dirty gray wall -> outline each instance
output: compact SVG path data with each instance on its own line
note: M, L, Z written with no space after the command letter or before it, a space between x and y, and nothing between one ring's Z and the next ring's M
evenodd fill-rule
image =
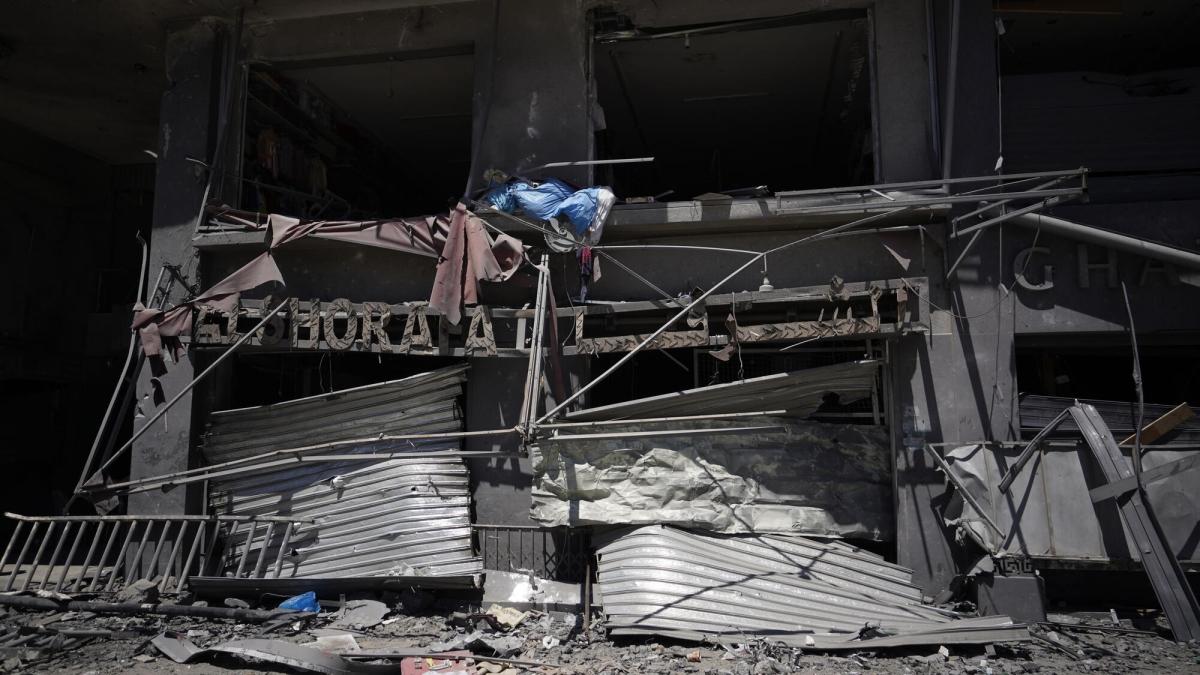
M202 22L168 36L166 53L168 77L172 80L162 99L155 201L149 265L151 284L163 265L178 265L190 283L204 285L198 273L198 254L191 244L198 212L203 199L206 175L191 158L210 160L215 140L213 126L219 93L218 71L221 61L221 28L215 23ZM193 395L187 394L132 446L131 479L189 469L194 427ZM165 372L154 368L149 360L138 381L134 424L137 429L191 381L198 371L191 355L167 366ZM129 513L184 513L189 506L198 507L198 490L177 489L170 492L145 492L129 496ZM190 292L177 282L168 297L167 307L184 299Z
M929 291L930 301L943 309L931 312L931 334L900 339L892 352L895 393L893 416L898 449L896 458L898 562L915 570L914 582L930 593L946 587L956 571L955 549L936 512L944 491L942 480L922 448L924 442L961 439L1008 439L1013 437L1012 421L1015 407L1015 374L1011 303L1004 302L998 287L1003 280L1001 269L983 266L958 272L949 287L940 282L945 274L932 270L930 280L940 280ZM942 125L950 125L953 141L942 145L943 152L951 147L949 167L952 176L977 176L991 174L999 152L998 112L994 54L995 30L989 5L964 2L961 10L955 105L949 106L948 63L939 64ZM981 236L975 250L982 260L996 260L1001 230L995 229ZM913 127L890 128L889 115L881 115L881 135L916 133ZM945 17L935 17L939 43L949 44L950 34ZM961 242L947 246L946 259L956 258Z
M481 118L476 120L480 133L477 148L476 172L495 167L512 175L548 162L591 159L592 123L589 99L591 42L583 3L577 0L516 4L493 1L494 31L489 33L477 50L477 80L483 96ZM559 178L580 184L588 184L590 173L586 166L554 172Z

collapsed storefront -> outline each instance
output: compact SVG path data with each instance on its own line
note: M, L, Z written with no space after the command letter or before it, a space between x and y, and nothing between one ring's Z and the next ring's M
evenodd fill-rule
M1075 400L1018 397L1015 373L1049 349L1037 343L1069 315L1046 298L1074 263L1082 286L1105 279L1107 308L1070 314L1105 316L1113 335L1125 325L1113 307L1118 251L1140 271L1142 297L1168 304L1189 297L1173 280L1200 260L1188 251L1046 214L1089 195L1086 169L999 174L959 169L935 180L907 180L875 165L898 152L869 89L867 12L696 30L703 56L663 55L668 30L626 31L621 17L599 17L595 36L548 30L573 48L588 44L608 56L598 69L599 99L613 112L604 129L584 85L577 94L589 100L477 108L486 91L478 66L516 87L533 57L507 62L458 43L451 19L431 19L421 53L403 58L323 57L285 40L246 38L251 56L230 62L213 171L181 229L186 253L162 254L172 259L141 301L128 371L143 383L114 392L114 416L139 411L132 439L101 430L75 495L107 514L35 521L16 531L2 562L13 565L6 588L110 589L130 578L157 579L161 589L472 588L512 573L581 585L580 603L596 599L614 626L626 632L721 638L746 627L820 649L844 649L868 623L896 645L1023 639L1004 611L1002 586L1030 581L1032 566L1129 565L1143 542L1124 545L1124 517L1108 507L1078 503L1095 469L1081 453L1080 429L1062 428L1011 488L999 489L1007 467L1047 422L1034 402L1059 408ZM770 50L805 41L826 55L825 78L805 78L827 106L798 139L792 120L759 114L773 79L786 74ZM1146 486L1152 510L1169 520L1168 542L1181 559L1194 562L1194 493L1183 477ZM927 602L965 575L986 586L987 574L1012 563L1011 577L997 576L993 618L967 620ZM683 66L724 61L759 38L753 56L710 88L682 99L651 84L675 79ZM760 137L713 141L708 171L680 149L723 124L761 122ZM776 156L759 166L741 151L775 137L790 147L812 146L806 167ZM1192 428L1180 425L1146 472L1168 462L1190 462ZM744 96L718 92L758 63L774 63ZM679 151L663 162L642 155L646 133ZM1188 625L1186 583L1169 589L1179 597L1177 637L1198 627ZM662 173L694 199L670 198ZM1122 439L1142 423L1108 424ZM629 81L661 61L651 83ZM687 106L717 106L710 117Z

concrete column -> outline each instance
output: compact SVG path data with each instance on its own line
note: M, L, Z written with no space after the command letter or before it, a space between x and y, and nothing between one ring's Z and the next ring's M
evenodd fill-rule
M924 3L914 0L906 2L876 2L871 14L874 39L875 108L879 135L876 158L877 174L883 182L895 182L933 178L938 167L933 155L933 135L936 131L931 118L928 60L928 47Z
M477 77L481 102L476 116L481 125L477 132L478 153L477 174L491 167L513 174L547 162L591 159L593 134L589 100L591 43L585 12L580 1L539 0L525 3L500 3L495 30L482 37L477 45ZM582 185L591 182L588 167L554 171L556 176Z
M469 459L476 523L497 525L534 525L529 516L531 498L532 472L529 458L502 457ZM514 358L483 358L472 360L468 378L466 400L466 428L478 430L511 427L519 422L527 364L527 360ZM589 357L564 357L561 361L563 368L563 385L568 396L589 380L590 362ZM500 437L472 437L465 440L464 449L471 451L520 451L520 441L515 435ZM542 414L558 403L547 394L539 405ZM553 371L547 371L547 377L553 377Z
M1011 283L999 261L1002 242L1000 227L983 235L950 284L943 281L942 261L955 259L965 241L949 243L945 254L937 247L928 251L930 288L922 293L942 310L924 306L932 332L927 336L911 336L897 342L892 353L896 388L894 433L897 437L897 553L900 563L917 571L914 581L932 595L945 588L964 563L964 550L953 543L953 533L945 527L940 514L945 496L944 478L925 454L923 443L943 441L1004 440L1014 438L1015 370L1013 351L1013 299L1002 294L999 286ZM952 164L954 177L992 174L999 147L996 80L994 55L995 35L990 6L963 1L959 41ZM887 180L927 177L903 173L885 175ZM945 69L940 74L943 95L949 90ZM938 36L939 42L950 42L949 32L943 29ZM920 125L910 128L914 135L921 131Z
M202 167L188 158L210 161L215 137L214 121L219 94L221 27L217 24L202 22L169 34L166 47L168 83L162 101L149 273L151 285L164 264L179 266L190 284L201 285L197 253L191 243L195 222L203 197L207 177ZM135 479L190 468L194 436L192 394L188 394L132 446L131 477ZM148 361L138 380L134 427L138 428L191 381L198 370L190 353L176 363L154 364ZM198 491L178 488L169 492L143 492L129 496L129 513L144 514L184 513L190 504L197 507ZM172 284L166 307L175 304L190 294L179 282Z

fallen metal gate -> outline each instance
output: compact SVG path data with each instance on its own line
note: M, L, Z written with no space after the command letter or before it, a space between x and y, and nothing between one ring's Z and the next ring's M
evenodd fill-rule
M1070 417L1076 424L1101 470L1106 484L1127 486L1112 489L1108 498L1114 498L1127 532L1136 546L1143 566L1176 640L1182 643L1200 639L1200 605L1192 591L1185 572L1167 543L1153 512L1144 497L1144 489L1107 425L1095 407L1088 404L1078 403L1064 410L1034 437L1014 462L1000 484L1000 490L1006 493L1013 483L1016 476L1034 455L1043 440Z
M212 573L251 578L278 577L290 552L290 539L296 523L295 519L272 517L185 515L168 516L86 516L34 517L5 513L6 517L16 525L0 559L3 592L28 590L36 580L37 588L62 592L108 592L120 588L124 583L141 579L158 580L158 591L166 591L174 579L174 593L182 592L188 576ZM275 552L272 560L265 557L269 548Z

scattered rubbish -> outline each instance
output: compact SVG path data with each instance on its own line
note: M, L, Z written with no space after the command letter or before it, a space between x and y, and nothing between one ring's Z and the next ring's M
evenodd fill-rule
M231 608L235 608L246 609L250 607L248 603L242 599L230 597L231 598L225 598L223 602L224 606ZM297 609L293 607L285 607L286 600L285 603L280 605L280 609Z
M159 595L158 584L145 579L141 579L128 584L116 593L116 600L123 602L134 602L139 604L152 603L157 602Z
M426 673L434 673L438 675L474 675L469 658L472 655L468 652L450 652L440 656L413 656L402 658L400 662L400 669L401 675L422 675ZM481 672L494 673L502 671L504 668L498 664L489 664L498 667L498 671L480 667L475 668Z
M306 643L301 646L317 648L324 652L336 654L357 652L362 651L353 635L343 633L334 635L323 635L316 637L315 641L311 643Z
M390 612L390 608L384 603L373 600L353 600L346 602L343 615L331 624L330 628L346 628L360 630L378 625L382 622L384 617ZM316 605L315 596L311 602ZM291 602L294 598L285 602Z
M178 663L190 663L218 653L229 654L242 658L276 663L307 671L338 675L356 673L368 674L377 673L395 673L394 666L383 664L372 664L353 661L309 647L278 640L250 639L234 640L203 649L184 639L164 634L154 638L151 642L160 652Z
M288 598L279 604L278 608L288 610L306 612L320 612L320 606L316 598L315 592L310 591L305 593Z
M523 612L510 607L505 607L495 604L493 604L486 609L486 613L495 618L498 623L509 629L515 628L523 622L528 616L530 612Z
M0 595L0 605L38 610L76 611L105 614L153 615L232 619L249 623L260 623L278 619L291 613L284 610L267 611L238 608L200 606L196 605L113 603L86 601L58 601L49 599L16 595Z
M560 641L556 636L547 635L542 638L542 646L547 649L552 649L557 647L560 645Z
M502 658L517 653L522 647L525 641L523 637L515 636L496 636L477 631L469 634L462 635L447 641L439 642L429 645L429 652L442 652L465 649L477 650L481 648L489 650L493 655Z

